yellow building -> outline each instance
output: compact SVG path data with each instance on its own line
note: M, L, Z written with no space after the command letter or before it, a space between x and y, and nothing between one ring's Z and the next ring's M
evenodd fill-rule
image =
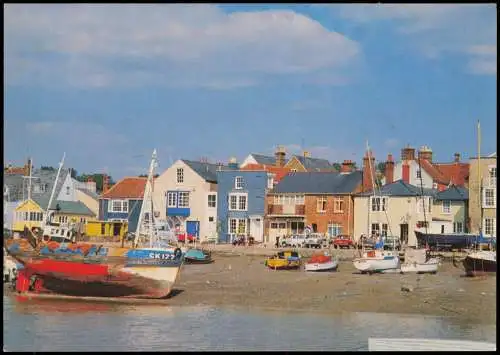
M45 211L34 201L30 199L22 202L15 208L14 213L13 219L12 230L16 232L20 232L24 231L25 226L29 228L37 227L41 227L41 224L45 215Z
M128 222L110 221L101 221L93 220L87 222L86 227L86 235L91 238L99 238L122 239L128 231Z

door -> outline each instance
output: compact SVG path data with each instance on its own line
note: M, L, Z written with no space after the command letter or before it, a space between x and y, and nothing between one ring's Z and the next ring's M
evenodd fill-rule
M408 224L400 224L400 236L401 244L407 245L408 243Z
M187 235L193 236L197 236L195 237L199 238L199 221L187 221L186 224L186 231Z
M259 218L252 218L250 222L250 236L254 238L255 241L263 242L263 237L262 218L258 217Z
M113 223L113 236L118 236L120 235L121 227L121 223Z

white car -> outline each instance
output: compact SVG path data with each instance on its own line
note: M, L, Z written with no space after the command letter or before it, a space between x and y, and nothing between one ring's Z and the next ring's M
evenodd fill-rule
M301 248L304 244L305 240L305 236L303 235L293 235L289 237L284 239L283 241L283 245L285 246L297 248Z
M321 248L324 243L324 239L325 239L322 234L317 233L314 233L307 235L304 240L303 245L304 247L313 248Z

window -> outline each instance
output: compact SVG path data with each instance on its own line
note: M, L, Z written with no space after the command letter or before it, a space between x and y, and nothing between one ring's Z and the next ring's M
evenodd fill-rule
M235 179L235 189L243 189L243 177L239 176L238 175Z
M386 223L382 224L382 230L381 235L384 237L388 236L388 224L384 224Z
M342 234L342 229L340 224L328 224L328 232L329 236L334 237Z
M290 171L294 173L297 172L297 169L293 168L290 170Z
M385 211L386 209L386 198L384 197L372 197L371 200L371 204L372 206L371 210L374 211Z
M381 234L380 233L380 224L376 223L372 223L371 226L371 235Z
M66 195L70 195L70 186L67 186L66 189Z
M278 195L274 195L274 204L276 204L276 205L280 204L280 196Z
M209 217L208 221L209 219L209 222L213 222L214 221L214 217Z
M490 179L496 179L497 177L497 168L495 166L491 166L490 168L489 166L489 175Z
M80 218L80 223L86 224L87 220L86 222L86 218L82 218L84 217Z
M274 179L273 175L269 174L271 175L268 175L267 182L267 187L268 189L272 189L274 185Z
M320 196L322 197L318 197L317 202L317 212L326 212L327 202L327 197L325 196Z
M105 223L101 223L101 235L106 235L106 225Z
M496 189L494 188L484 188L483 191L483 208L487 208L496 207Z
M484 235L492 236L495 235L496 220L493 218L485 218L483 222L483 225Z
M422 175L421 176L421 171L422 170L418 169L416 171L416 177L417 179L421 179Z
M305 203L304 199L304 195L297 195L295 198L295 203L299 205L303 205Z
M433 189L437 189L438 188L438 184L437 183L433 183Z
M453 233L463 233L463 223L461 222L454 222L453 225Z
M216 196L215 194L211 194L209 195L208 196L208 207L215 208L216 206Z
M109 204L108 212L121 213L127 213L128 211L128 200L111 200L110 199Z
M238 233L241 234L245 234L246 232L246 220L244 219L239 219L238 222Z
M177 168L176 172L177 182L178 183L183 183L184 181L184 173L183 168Z
M335 198L334 203L334 213L343 213L344 202L343 198Z
M177 193L175 192L167 192L167 208L173 208L177 207Z
M246 211L247 209L247 194L245 193L234 193L229 195L229 201L230 203L229 210L238 211Z
M425 207L425 212L430 213L431 211L431 207L432 203L430 198L418 198L417 201L417 213L424 213L424 209Z
M189 206L189 192L185 191L180 191L182 192L178 192L178 207L181 208L188 208Z
M442 201L442 212L447 214L451 213L451 201L447 200L443 200L445 201Z
M242 219L232 218L229 221L229 233L232 234L246 234L246 229L247 223L246 219Z
M59 223L67 223L68 221L68 217L66 216L59 216Z

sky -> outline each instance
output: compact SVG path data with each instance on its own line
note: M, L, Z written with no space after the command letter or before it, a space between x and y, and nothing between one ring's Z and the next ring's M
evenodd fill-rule
M56 165L66 152L65 165L80 172L107 173L115 179L147 173L152 150L157 148L160 172L178 159L207 159L212 162L227 162L231 156L241 161L250 153L273 154L277 145L284 145L289 155L308 150L312 156L339 162L348 159L360 162L368 143L378 161L384 161L390 152L399 160L401 148L407 145L417 148L425 144L433 149L435 161L451 162L456 151L465 159L477 155L477 120L481 123L481 155L496 152L496 120L497 30L496 4L407 4L403 5L349 4L293 5L129 4L4 4L4 160L19 166L31 155L35 165Z

